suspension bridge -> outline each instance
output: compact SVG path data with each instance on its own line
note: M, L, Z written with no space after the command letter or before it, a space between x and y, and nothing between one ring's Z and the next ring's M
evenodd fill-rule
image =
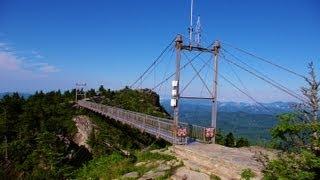
M175 49L176 54L174 70L173 74L166 74L160 82L156 84L150 89L155 91L171 80L171 99L170 104L173 109L173 119L168 119L156 117L115 107L105 105L97 103L91 100L78 99L78 96L86 97L83 89L86 84L77 84L76 91L76 101L79 106L100 114L104 116L126 124L174 144L187 144L190 139L206 143L215 143L215 135L217 127L218 91L218 78L222 79L237 91L267 111L270 110L266 107L250 94L239 76L233 71L238 81L243 86L241 87L236 83L232 81L224 74L218 71L219 62L222 61L227 63L231 67L237 68L259 80L284 93L302 103L306 102L304 97L280 83L256 68L252 66L233 52L236 52L266 64L295 76L304 80L308 78L284 66L279 65L268 59L262 57L243 49L222 41L215 41L207 46L202 46L201 37L201 32L200 17L198 17L196 25L193 26L192 14L193 10L193 1L191 8L191 17L189 31L189 43L184 42L185 37L180 34L173 38L160 54L144 72L131 84L130 88L137 88L141 87L143 82L160 63L165 53L169 51ZM210 125L206 127L181 122L179 112L181 99L205 99L210 100L212 104L211 119ZM207 92L207 97L199 96L184 96L183 93L197 77L198 77L203 86L201 92L204 88ZM185 83L183 88L181 88L181 72L187 68L191 66L191 70L195 73L189 81ZM211 70L213 75L211 81L213 83L209 86L202 74L205 68ZM203 54L209 54L210 58L206 61L200 56ZM181 65L182 54L187 61L185 64ZM195 66L195 62L202 62L200 68ZM196 53L191 59L186 53Z
M156 117L115 107L105 105L97 103L91 100L80 100L76 98L79 106L100 114L104 116L129 125L133 127L167 141L174 144L187 144L189 139L196 140L200 142L209 143L214 142L216 128L217 106L217 80L218 76L224 80L237 90L259 105L263 108L268 109L247 92L228 79L225 75L218 73L218 57L225 61L263 81L294 98L301 102L305 102L305 99L300 95L257 70L246 63L224 48L221 48L220 44L216 42L211 44L212 48L205 48L189 45L183 45L182 35L178 35L175 40L170 43L165 49L165 51L175 42L174 46L176 49L176 72L171 74L165 78L160 83L155 85L151 90L154 90L161 85L166 82L174 76L175 76L174 80L171 83L172 87L171 96L172 94L171 105L174 110L174 115L173 119L169 119ZM179 100L183 98L192 99L209 99L212 103L212 119L211 126L206 127L194 125L179 121ZM189 65L195 70L195 75L186 85L185 89L195 77L199 77L209 93L210 97L189 97L179 95L179 85L180 77L179 72ZM199 55L204 52L212 53L214 57L213 62L216 63L213 68L207 62L203 62L203 66L197 70L191 63L200 56ZM213 70L215 79L212 90L211 92L205 81L200 75L200 73L205 65L206 66ZM299 77L305 79L306 77L291 70L285 67L281 66L241 49L235 48L266 63ZM185 58L189 61L181 66L180 64L181 52L182 50L189 51L200 51L194 58ZM133 88L148 72L153 66L157 65L157 62L163 54L163 51L158 58L147 69L130 87ZM85 84L77 84L77 96L85 96L82 90ZM233 59L225 57L227 55L234 58ZM246 66L239 64L241 63L246 65ZM220 49L222 50L220 55Z

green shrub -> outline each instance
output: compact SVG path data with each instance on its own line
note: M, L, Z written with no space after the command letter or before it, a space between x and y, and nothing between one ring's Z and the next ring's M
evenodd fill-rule
M247 168L248 169L243 169L241 175L241 179L247 180L251 180L250 179L255 177L256 175L255 174L251 169Z
M279 156L279 158L275 160L270 161L264 171L264 178L267 179L307 179L305 180L319 179L320 177L320 157L317 157L315 154L308 150L302 150L302 152L298 154L299 153L285 153Z
M234 147L235 145L235 139L232 133L230 133L226 135L225 142L225 146L230 147Z
M129 172L132 168L129 159L124 158L124 157L117 153L114 153L108 156L103 156L94 159L77 171L76 175L77 179L99 179L97 178L111 179L115 178L127 172Z
M236 142L236 147L246 147L250 145L248 140L244 138L239 138Z
M76 172L76 179L97 179L101 178L106 179L113 179L121 177L122 175L133 171L137 172L141 175L155 167L153 166L135 166L135 163L140 162L153 162L159 160L163 160L168 161L174 158L173 156L156 153L153 153L149 151L142 152L138 151L134 154L135 158L129 157L125 157L118 153L112 153L111 155L98 157L92 160ZM172 172L168 170L165 177L169 177Z
M213 174L210 175L210 180L220 180L222 179L218 176Z
M176 158L170 155L168 155L157 153L153 153L149 151L145 151L147 152L137 152L136 155L139 162L141 161L156 160L164 160L168 161L173 159Z

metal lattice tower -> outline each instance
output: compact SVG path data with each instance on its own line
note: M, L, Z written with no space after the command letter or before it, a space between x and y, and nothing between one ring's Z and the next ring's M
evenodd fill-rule
M212 48L205 48L198 46L188 45L184 45L183 43L183 39L181 35L177 35L175 43L176 51L176 68L175 77L173 81L172 82L172 93L171 106L173 107L174 113L174 124L177 132L179 129L179 101L181 98L190 99L190 98L195 99L211 99L212 101L212 110L211 127L207 129L210 131L215 131L217 126L216 124L217 118L217 106L218 100L217 102L218 96L217 97L218 87L218 59L220 47L221 47L219 41L215 42ZM212 97L208 98L196 97L184 97L180 96L179 92L180 88L180 70L181 52L184 51L190 51L188 52L195 51L201 52L212 53L214 56L214 72L213 77L214 75L214 80L212 90ZM213 136L212 140L213 144L215 142L215 138Z
M86 97L85 86L86 88L86 83L76 83L76 87L75 89L76 93L75 97L75 101L76 103L79 99L79 97L83 99L87 98Z
M188 29L189 33L189 44L191 45L193 42L193 0L191 0L190 15L190 25Z
M204 99L212 99L212 108L211 127L207 130L213 133L216 131L217 127L216 123L217 119L217 108L218 98L217 94L218 88L218 59L220 47L219 40L214 43L212 48L207 48L201 47L201 30L200 15L198 17L195 29L195 38L193 41L193 32L194 34L193 27L193 0L191 0L191 8L190 23L190 27L188 28L189 32L189 45L184 45L183 41L183 37L181 35L177 35L175 42L176 54L176 65L175 70L176 68L175 77L172 83L172 94L171 105L174 111L174 123L175 131L179 131L179 101L181 98ZM212 97L208 98L196 97L181 97L179 92L180 88L180 70L181 52L183 51L197 51L201 53L203 52L212 53L214 57L213 61L214 65L214 74L213 72L214 80L212 90ZM211 140L215 144L215 137L213 136Z
M201 42L201 29L200 16L198 16L198 17L195 29L195 44L198 46L200 46Z

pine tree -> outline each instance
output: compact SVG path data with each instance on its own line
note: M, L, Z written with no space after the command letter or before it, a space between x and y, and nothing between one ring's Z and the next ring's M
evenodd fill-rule
M230 132L230 133L227 134L225 140L225 146L230 147L235 147L235 139L233 135L234 134Z

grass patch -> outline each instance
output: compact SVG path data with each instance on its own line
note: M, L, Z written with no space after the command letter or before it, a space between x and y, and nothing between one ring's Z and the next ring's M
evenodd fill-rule
M256 175L255 174L251 169L247 168L248 169L243 169L241 175L241 179L246 180L250 180L250 179L255 177Z
M220 180L222 179L218 176L213 174L210 175L210 180Z
M125 158L121 155L117 153L114 153L108 156L102 156L98 158L96 158L91 161L83 167L77 172L77 179L96 179L101 178L110 179L115 178L127 172L131 172L133 169L132 164L128 158Z
M136 155L138 162L148 161L159 160L169 161L170 160L175 159L175 157L170 155L163 154L157 153L153 153L149 151L141 152L142 151L138 151L137 150Z
M127 173L132 172L138 172L140 176L149 171L157 167L158 165L155 161L163 160L164 162L169 161L176 158L173 156L157 153L153 153L149 151L142 152L137 150L134 155L134 156L129 158L125 157L118 153L114 153L110 155L106 156L102 156L94 159L77 171L76 175L76 179L97 179L101 178L106 179L113 179L118 178ZM169 178L171 174L172 174L176 167L173 167L169 170L168 170L164 176L157 178L158 179L165 179ZM149 164L148 166L144 165L138 166L134 166L138 162L146 162Z

